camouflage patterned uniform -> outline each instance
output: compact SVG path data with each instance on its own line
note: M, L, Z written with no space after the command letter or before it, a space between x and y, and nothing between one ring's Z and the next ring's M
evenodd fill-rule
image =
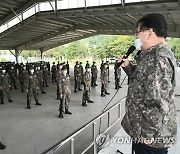
M36 72L35 72L37 76L38 84L39 89L41 90L42 94L43 94L47 93L44 91L43 82L43 73L41 69L40 70L40 66L38 66Z
M52 78L52 82L54 82L55 81L56 83L56 69L57 71L55 63L53 61L53 66L51 68Z
M8 73L10 78L10 84L12 89L12 87L13 85L15 89L17 89L16 82L17 78L17 74L15 68L13 66L9 69Z
M10 93L10 82L9 75L7 73L3 72L1 72L0 79L1 80L0 85L1 93L0 91L1 100L1 104L4 104L4 92L5 92L7 96L8 102L14 102L11 100ZM4 70L5 72L5 69Z
M81 87L81 84L82 72L81 68L80 68L78 64L76 68L75 66L74 75L75 79L74 92L77 92L77 90L82 91L80 87Z
M24 92L24 88L27 81L28 73L28 71L27 71L25 66L24 65L21 69L20 73L19 74L20 81L21 87L21 92Z
M166 43L161 43L144 51L136 58L137 64L135 71L133 73L131 67L131 62L127 67L123 68L130 78L130 80L126 102L126 113L122 121L122 125L125 131L132 137L139 138L137 137L149 138L147 139L156 138L154 139L161 138L170 137L175 138L177 132L176 115L176 111L174 101L174 90L176 83L175 79L176 77L176 69L174 57L172 53L167 46ZM160 148L170 147L174 142L159 142L152 142L149 146Z
M60 90L59 92L60 86L60 84L62 76L62 72L60 68L58 70L57 68L56 76L57 90L56 95L57 93L57 100L60 100L60 96L59 98L60 92L59 94Z
M71 88L70 84L69 77L67 74L67 70L64 66L64 68L62 68L62 73L59 84L59 92L60 98L59 113L59 118L63 118L64 107L65 109L65 114L71 114L73 113L69 112L68 107L69 109L70 97L71 91L70 87ZM66 72L64 75L63 71L66 70Z
M45 66L42 68L43 78L43 86L46 87L44 86L49 87L48 84L48 70L47 66Z
M93 65L91 67L91 72L92 76L91 85L94 86L98 86L96 83L98 72L97 65L96 67L95 62L93 62Z
M30 105L32 95L33 95L36 103L36 105L41 105L38 100L37 96L38 86L38 81L36 73L32 73L28 74L28 75L26 87L27 97L27 108L29 109L31 108ZM31 68L30 71L32 70Z
M81 82L83 85L84 81L84 70L82 64L82 63L81 61L79 67L81 71Z
M90 68L88 65L84 74L84 88L82 100L82 106L87 106L86 101L90 103L93 103L92 99L91 101L90 98L91 84L91 77Z
M117 67L116 64L117 66L117 60L114 66L115 73L114 71L115 77L115 89L117 89L121 88L120 84L119 86L121 74L121 67Z
M104 65L102 67L101 74L100 79L101 77L101 85L102 83L101 90L101 96L104 97L106 93L107 95L111 94L107 92L108 77L108 72L107 67L108 67L106 63L104 63Z

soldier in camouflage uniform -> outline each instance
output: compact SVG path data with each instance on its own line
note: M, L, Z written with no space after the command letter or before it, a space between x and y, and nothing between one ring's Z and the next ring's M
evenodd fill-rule
M20 70L21 70L19 74L20 81L21 89L22 94L24 91L25 85L27 81L28 71L26 70L26 66L21 66Z
M62 71L62 75L60 79L59 86L60 103L59 108L59 118L63 118L64 117L63 114L65 108L65 114L73 114L69 111L68 107L69 108L70 99L71 89L70 85L69 76L67 74L67 70L65 66L63 66Z
M81 86L81 85L82 71L80 67L79 68L79 64L76 64L76 66L74 70L75 83L74 86L74 92L77 92L77 90L82 91Z
M93 65L91 67L91 72L92 76L91 79L92 77L91 82L91 86L98 86L96 83L98 72L97 65L96 67L96 62L93 62Z
M12 65L8 72L10 78L10 82L11 88L11 90L13 85L15 89L17 89L16 82L17 78L17 74L15 69L13 65Z
M83 80L84 76L83 78L84 74L84 70L82 64L82 63L81 61L79 67L81 71L81 84L85 83L84 82L84 78Z
M57 68L56 76L57 90L57 94L56 92L57 96L57 100L60 100L60 89L59 91L60 87L60 85L62 74L62 70L63 64L62 62L59 66L58 70Z
M119 85L120 81L121 73L121 68L119 67L117 67L118 61L117 59L116 62L114 66L115 73L114 71L115 77L115 89L123 88Z
M39 90L41 90L42 95L43 94L47 93L44 91L43 82L43 73L39 65L38 67L37 65L36 70L35 72L37 77L38 82L38 86Z
M48 69L46 65L45 64L42 68L43 80L43 86L46 87L44 86L49 87L48 82Z
M82 100L82 106L87 106L87 103L86 102L90 103L94 103L95 102L90 99L91 85L91 68L92 67L88 66L87 65L86 70L84 74L84 88Z
M27 80L26 88L27 96L27 109L30 109L31 108L30 104L32 95L33 95L36 103L36 105L41 105L38 100L37 96L38 86L38 81L36 73L34 72L34 68L30 68Z
M70 75L70 71L69 73L70 70L70 67L68 61L66 62L67 74Z
M9 76L6 72L5 68L1 68L0 71L1 71L0 74L0 93L1 97L0 95L1 99L1 104L4 104L4 92L5 92L7 96L8 102L14 102L11 100L10 93L10 81Z
M104 61L103 59L100 65L100 67L101 73L104 65Z
M108 72L107 68L108 66L105 62L104 65L103 64L102 69L100 77L102 86L101 87L101 96L104 97L105 97L105 94L110 95L109 91L108 93L107 91L108 77Z
M108 74L108 82L110 82L110 68L109 61L106 61Z
M52 82L54 82L55 81L56 83L56 72L57 68L56 67L55 62L53 62L53 66L51 68L52 78Z
M89 67L90 66L89 61L86 61L85 69Z
M123 59L123 56L119 58L119 63L122 59L125 62L121 65L128 76L129 76L130 80L126 102L126 113L122 121L122 125L124 129L131 137L141 139L142 143L133 142L133 148L136 154L153 154L168 154L168 148L174 144L176 140L177 131L176 116L176 112L174 100L174 91L176 83L176 70L175 59L165 40L167 36L167 24L162 14L152 13L154 14L149 14L143 17L138 21L136 34L137 40L135 41L135 45L137 49L143 51L136 58L137 65L135 70L132 73L132 65L127 59ZM172 139L168 142L169 141L164 142L163 140L168 138Z

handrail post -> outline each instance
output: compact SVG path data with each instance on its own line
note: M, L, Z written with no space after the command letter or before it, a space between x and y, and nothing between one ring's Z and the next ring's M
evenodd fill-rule
M119 104L118 107L118 118L122 117L121 116L121 104Z
M97 123L95 121L93 124L93 133L94 147L94 154L97 154L97 147L96 140L97 128L96 127Z
M72 138L71 141L71 154L74 154L74 138Z
M110 112L108 112L108 128L110 125Z

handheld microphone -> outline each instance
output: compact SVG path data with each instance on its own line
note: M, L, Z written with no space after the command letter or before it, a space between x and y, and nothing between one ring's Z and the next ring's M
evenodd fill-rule
M124 59L128 58L128 57L136 48L136 47L132 45L132 47L131 45L127 52L125 56L122 58L126 58ZM116 68L120 67L122 64L123 63L124 63L123 59L121 62L117 63Z

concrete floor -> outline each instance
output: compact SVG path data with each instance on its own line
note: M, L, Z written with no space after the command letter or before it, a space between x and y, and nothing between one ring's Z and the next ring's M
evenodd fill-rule
M34 100L32 99L31 111L26 109L26 95L21 93L20 89L11 91L11 95L14 102L12 103L5 101L5 105L0 105L0 137L3 143L7 146L7 150L0 150L0 154L38 154L42 153L58 142L62 140L74 132L85 124L93 119L102 112L103 109L116 91L114 88L114 76L113 69L111 69L110 74L110 78L111 82L108 84L108 88L111 95L102 98L100 95L100 80L98 76L98 86L92 88L92 99L96 102L93 104L89 104L86 108L81 106L82 92L74 93L73 88L74 83L73 80L73 72L71 72L71 77L72 92L71 103L69 108L73 115L65 115L64 119L58 119L58 110L59 102L56 98L56 84L49 82L50 87L46 88L47 94L44 95L42 94L39 95L39 100L42 106L36 106ZM109 107L126 95L127 91L127 78L123 84L123 88L118 91L117 95L111 103ZM177 84L176 93L180 94L180 81L177 80ZM180 76L180 69L178 69L178 79ZM179 103L176 97L176 104ZM69 152L64 152L60 154L65 154ZM123 72L122 78L123 80L124 74ZM180 103L178 107L180 110ZM83 135L84 138L88 136Z
M112 94L102 98L100 95L100 80L98 76L98 86L92 88L92 98L95 102L94 104L90 104L86 107L81 107L82 92L74 93L73 90L74 83L73 80L73 71L70 76L72 88L72 92L71 103L69 107L70 111L74 114L70 115L65 115L64 119L58 119L58 112L59 102L56 98L56 84L49 82L50 87L46 88L47 94L39 94L39 100L42 106L36 106L33 98L31 104L31 109L29 110L26 109L26 95L20 92L20 88L16 90L13 89L11 92L11 96L14 102L10 103L5 100L5 104L3 105L0 104L0 138L5 145L7 146L7 150L0 150L0 154L39 154L50 148L52 146L77 130L85 124L93 119L102 112L103 109L116 91L114 88L114 76L113 69L111 69L110 74L110 79L111 81L108 85L108 91ZM126 95L127 91L127 78L123 84L123 88L118 91L117 95L111 103L109 107Z

